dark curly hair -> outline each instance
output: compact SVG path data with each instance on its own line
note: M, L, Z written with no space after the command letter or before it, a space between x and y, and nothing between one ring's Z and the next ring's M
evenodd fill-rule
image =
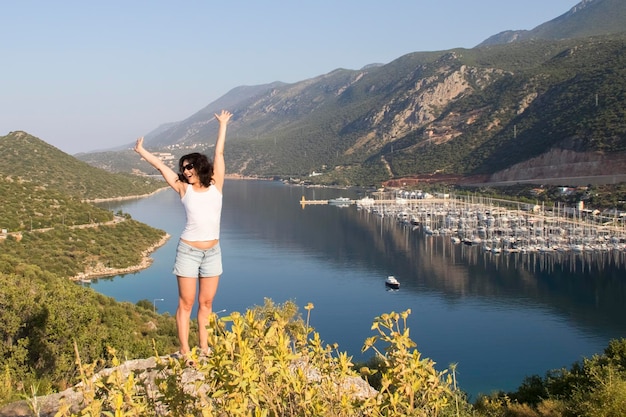
M183 174L183 167L185 160L188 163L192 164L199 178L200 182L204 187L208 187L211 185L213 178L213 164L209 160L206 155L197 152L182 156L179 160L179 179L184 182L188 183L187 178Z

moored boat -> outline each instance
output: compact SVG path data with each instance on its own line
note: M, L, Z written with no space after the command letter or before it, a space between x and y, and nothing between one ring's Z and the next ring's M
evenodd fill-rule
M400 285L399 281L393 276L388 276L385 281L385 285L390 288L395 289L399 289Z
M351 204L351 199L346 197L337 197L339 198L329 199L328 202L329 204L338 205L347 205Z

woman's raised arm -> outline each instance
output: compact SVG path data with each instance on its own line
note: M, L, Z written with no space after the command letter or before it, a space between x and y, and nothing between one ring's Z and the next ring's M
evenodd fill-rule
M222 191L225 175L224 148L227 126L232 115L233 114L223 109L220 114L215 114L215 118L218 120L219 124L218 134L215 146L215 151L213 161L213 178L215 186L221 191Z
M148 151L143 146L144 137L141 137L137 139L134 149L140 156L161 173L166 182L175 190L180 193L184 186L184 185L179 179L178 175L159 158Z

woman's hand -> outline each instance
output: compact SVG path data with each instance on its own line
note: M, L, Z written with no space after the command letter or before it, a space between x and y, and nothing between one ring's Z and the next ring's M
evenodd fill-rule
M223 124L228 122L232 115L233 114L228 111L224 110L222 110L220 114L215 114L215 118L219 121L220 124Z
M143 137L139 137L137 140L134 148L135 152L139 153L143 150L143 142L144 138Z

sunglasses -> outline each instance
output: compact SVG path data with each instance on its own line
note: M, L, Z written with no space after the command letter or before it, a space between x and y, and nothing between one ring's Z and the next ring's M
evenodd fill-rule
M182 169L183 172L187 170L190 170L194 168L194 164L193 163L189 163L189 164L183 166Z

